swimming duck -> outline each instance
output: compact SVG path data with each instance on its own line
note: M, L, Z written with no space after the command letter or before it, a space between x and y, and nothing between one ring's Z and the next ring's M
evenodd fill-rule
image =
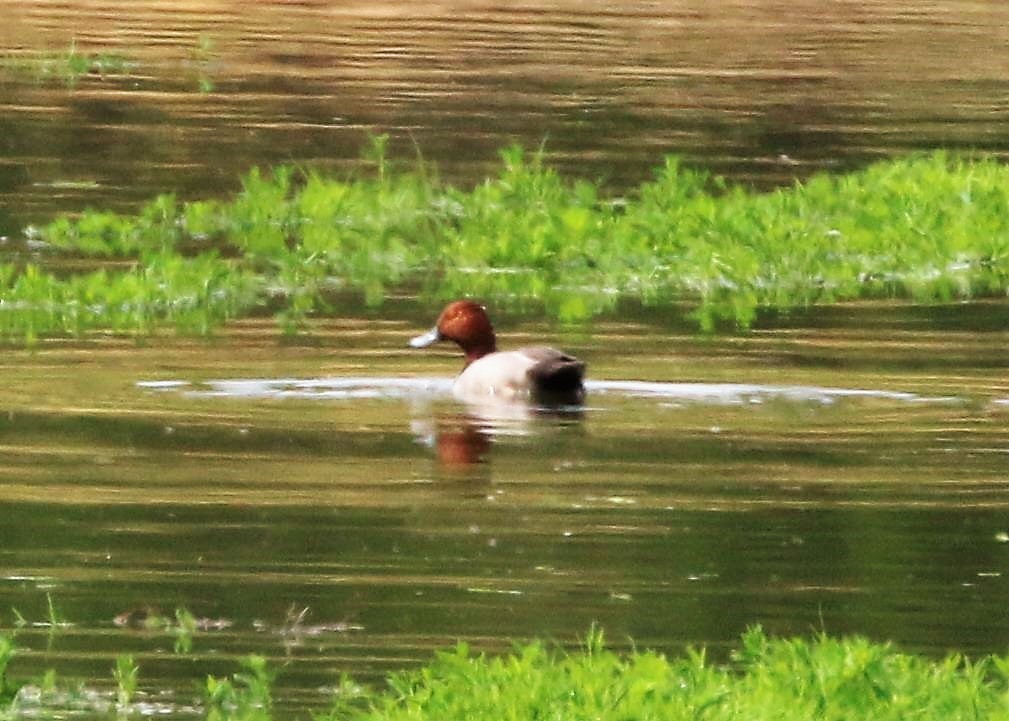
M455 341L465 353L466 365L454 383L454 393L458 398L478 400L490 397L506 400L529 400L551 404L579 404L584 398L583 378L586 364L556 349L540 346L526 347L511 351L497 351L494 331L484 307L470 300L456 300L445 307L432 330L411 340L410 345L415 348L422 348L442 340Z

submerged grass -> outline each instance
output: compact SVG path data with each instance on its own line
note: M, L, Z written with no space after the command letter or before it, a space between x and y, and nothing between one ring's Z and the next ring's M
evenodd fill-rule
M974 662L955 654L936 662L860 638L773 639L757 627L745 633L729 664L712 663L703 651L690 649L676 658L645 650L620 655L605 648L601 632L590 632L582 649L569 654L535 642L517 647L509 655L493 656L473 652L465 643L438 654L428 666L391 676L385 689L368 689L344 677L336 687L335 702L328 710L313 714L315 721L490 721L526 721L530 719L663 720L754 721L863 720L879 721L913 719L921 721L998 720L1009 718L1009 657L993 656ZM203 707L207 718L217 721L268 721L275 714L271 686L275 677L264 658L252 655L242 662L240 671L227 678L208 676L203 687ZM0 717L59 717L61 710L38 705L39 686L16 686L5 680ZM138 696L137 667L131 656L122 656L115 669L117 713L130 715L133 699ZM9 640L0 636L0 680L13 652ZM101 706L103 696L91 691L89 697ZM51 698L63 698L51 688Z
M390 290L407 284L432 301L470 295L501 305L537 307L566 322L580 322L612 309L620 298L634 298L649 307L687 300L700 327L708 331L724 323L747 329L761 310L781 310L847 299L902 297L925 303L1006 295L1009 285L1009 167L989 158L968 159L941 152L886 161L845 176L822 175L767 193L750 192L668 158L653 179L625 197L609 197L591 182L564 179L543 163L542 155L507 148L498 175L467 191L441 184L421 162L411 171L391 170L385 154L385 137L377 137L369 150L375 172L348 179L334 179L314 170L286 167L246 174L240 192L230 200L181 201L169 194L156 198L134 216L90 210L75 218L63 217L29 233L55 251L46 263L56 265L62 257L94 259L95 270L67 276L34 264L0 266L0 336L31 340L42 334L77 334L97 329L146 333L165 322L187 332L206 333L231 317L272 310L285 332L295 332L341 288L361 294L370 306L380 305ZM128 265L101 266L106 259L129 259Z

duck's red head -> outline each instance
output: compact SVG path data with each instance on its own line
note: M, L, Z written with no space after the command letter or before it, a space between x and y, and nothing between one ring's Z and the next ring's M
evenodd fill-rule
M456 342L465 353L467 364L496 351L496 341L493 328L484 307L470 300L458 300L447 305L439 316L436 326L429 332L411 340L410 345L416 348L424 347L440 340L448 340Z

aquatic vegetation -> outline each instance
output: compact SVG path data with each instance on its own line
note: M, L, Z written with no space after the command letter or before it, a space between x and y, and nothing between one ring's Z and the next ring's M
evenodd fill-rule
M206 35L200 35L197 39L195 46L191 52L191 59L196 67L196 81L200 93L207 94L215 91L215 84L210 73L210 66L216 57L215 44L212 38Z
M66 49L54 49L16 53L8 52L0 57L0 71L18 79L28 79L37 84L58 83L72 89L86 78L104 79L108 76L120 76L132 73L141 65L137 60L118 53L101 50L86 52L79 49L76 40L72 40ZM218 54L214 40L206 35L199 35L176 64L168 66L176 79L189 77L196 90L203 95L215 91L215 83L212 74Z
M1004 295L1009 287L1009 227L1001 218L1008 197L1005 184L1009 169L991 160L970 161L940 153L878 163L860 172L842 176L821 175L792 187L758 195L734 188L714 197L689 184L674 161L641 192L641 202L630 205L621 225L625 245L642 244L640 255L664 258L669 263L652 267L650 276L634 278L646 297L676 290L696 293L700 300L698 311L702 324L709 328L716 320L729 319L747 327L760 307L781 309L852 298L902 296L926 303L991 295ZM688 185L686 202L668 202L667 198L684 197L683 185Z
M581 653L556 653L537 643L519 647L510 656L494 657L474 653L464 644L438 655L432 665L392 677L387 693L338 699L330 720L349 718L389 721L396 719L519 719L542 718L648 719L796 719L964 719L1009 717L1005 703L1007 660L992 658L973 664L955 655L934 663L858 638L770 639L757 627L746 633L730 667L710 663L703 651L688 649L681 658L672 658L642 650L625 657L604 649L600 632L591 633Z
M170 626L170 630L175 634L176 638L173 649L176 654L187 654L191 652L192 648L192 639L198 628L198 622L195 616L185 608L177 608L175 612L176 622L175 626Z
M48 618L48 622L51 627L56 627L68 625L70 624L57 609L50 593L46 592Z
M31 622L16 608L11 609L14 619L13 624L16 629L24 628L29 626L46 627L52 630L71 625L56 608L55 604L50 593L46 592L47 613L47 617L45 621L37 622Z
M130 627L173 635L175 637L173 648L175 654L186 655L192 651L193 639L197 632L203 630L227 628L231 623L224 619L197 618L194 614L184 607L175 608L174 616L163 615L159 610L149 607L141 607L119 614L113 621L117 627Z
M16 652L14 644L12 639L5 635L0 635L0 704L9 703L14 696L17 689L11 685L7 675L7 669Z
M0 336L31 341L44 334L79 334L97 329L146 334L167 323L184 332L208 333L231 317L272 311L285 333L297 332L311 315L325 312L340 293L357 293L370 306L379 306L391 291L408 287L432 302L466 295L516 309L534 308L566 322L580 322L613 309L622 297L650 306L688 305L701 329L751 326L759 314L849 299L901 297L924 303L1007 295L1009 279L1009 167L989 158L964 158L940 152L885 161L848 175L823 175L763 194L732 186L668 157L653 179L625 197L611 197L591 182L565 179L544 164L542 155L507 148L498 174L468 191L441 184L420 161L413 170L395 170L385 156L386 139L378 136L367 151L373 172L339 180L308 168L251 169L234 199L185 201L163 194L132 216L96 210L58 219L28 234L50 246L42 263L0 266ZM91 271L61 272L60 261L70 258L94 263Z
M54 80L62 83L69 87L73 87L84 77L90 75L103 76L107 74L117 74L125 72L134 65L122 55L107 52L87 53L78 50L76 41L72 41L66 50L55 51L16 56L10 53L0 61L0 67L15 74L29 77L39 83Z
M132 654L120 654L116 659L116 664L113 668L113 674L117 687L117 708L122 711L128 707L136 693L137 688L139 669Z
M689 649L674 657L642 649L622 654L606 649L601 631L590 631L580 651L566 652L534 641L503 655L476 653L464 643L438 654L427 666L391 675L385 688L368 688L343 675L335 686L333 706L312 716L320 721L357 721L513 719L708 719L712 720L765 719L804 721L814 718L853 721L915 718L924 721L1009 718L1009 657L993 656L974 661L955 654L940 660L930 660L858 637L770 638L757 626L746 632L729 663L713 663L703 650ZM272 717L274 672L263 657L249 656L240 662L241 670L227 678L208 676L204 685L204 709L210 721L266 721ZM111 706L106 696L84 687L71 694L29 686L17 687L5 682L0 718L29 707L34 716L59 715L59 700L76 708L103 711ZM120 712L136 692L136 666L129 656L120 656L115 673ZM0 635L0 675L11 654L12 645Z
M275 676L267 667L266 659L256 655L250 655L239 662L243 670L232 675L231 679L208 676L205 685L206 715L207 721L268 721L271 717L271 685Z

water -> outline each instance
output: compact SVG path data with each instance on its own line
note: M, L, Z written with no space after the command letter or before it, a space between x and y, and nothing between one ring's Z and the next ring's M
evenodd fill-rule
M781 634L858 632L928 654L1005 652L1009 636L1002 619L1009 563L1006 470L1009 453L1009 323L1005 302L931 307L855 304L763 319L751 334L702 338L670 311L642 314L630 306L580 332L500 317L504 346L545 338L589 361L591 392L584 410L541 415L460 405L447 392L459 361L449 349L423 354L404 347L434 313L395 299L379 315L344 305L298 344L280 344L274 325L257 319L235 323L212 343L180 339L44 341L34 350L6 349L0 364L0 628L25 618L13 673L20 678L50 668L108 693L114 656L135 653L148 703L182 718L196 713L193 680L234 672L239 656L262 652L277 668L281 714L326 705L327 689L343 671L368 679L423 661L458 638L492 651L531 636L570 642L598 621L612 642L675 650L702 643L718 658L752 622ZM163 191L194 198L229 194L249 166L299 161L341 172L357 165L366 132L390 132L399 159L422 153L451 182L476 183L496 167L495 151L512 141L545 146L551 164L619 191L641 182L668 151L759 188L913 149L941 146L1004 152L1009 5L972 2L759 2L515 3L133 2L0 1L0 39L8 62L0 72L0 236L84 207L129 209ZM69 82L15 70L17 63L70 49L120 54L128 66ZM188 654L175 654L176 634L144 627L144 618L182 608L201 622ZM68 626L47 627L49 597Z
M629 640L673 652L692 642L723 655L748 625L760 622L772 633L857 632L926 653L1005 651L1009 634L1001 621L1009 569L1006 470L1009 406L1004 304L953 306L928 313L912 307L854 306L820 310L740 337L699 338L630 311L578 333L501 318L502 346L546 337L589 361L592 380L585 408L550 414L468 406L452 399L449 386L460 361L452 350L414 351L405 342L431 321L424 310L402 302L382 318L353 315L321 321L309 343L279 346L265 321L241 321L213 344L165 338L138 346L126 341L62 342L5 354L0 425L4 456L0 469L0 610L45 624L48 594L70 627L21 629L17 670L25 674L53 667L70 678L107 679L115 654L133 651L142 667L142 686L168 692L153 699L178 716L195 713L192 680L233 671L240 656L258 651L284 670L277 684L282 713L325 706L328 690L342 671L367 679L423 661L460 638L490 651L507 649L510 639L544 637L570 643L598 621L618 648ZM188 655L174 654L175 635L142 627L145 614L171 615L180 606L202 619ZM957 314L964 329L947 327Z
M0 72L2 132L0 234L16 235L25 224L87 207L131 208L157 194L174 190L189 198L231 193L248 167L286 162L308 163L338 171L356 165L367 132L391 132L394 156L411 159L419 152L455 183L477 183L497 166L497 150L515 140L533 148L545 141L549 160L565 172L601 180L617 190L645 181L665 153L681 153L688 161L765 188L822 169L841 170L896 153L939 146L1005 153L1004 109L1009 96L1008 5L990 2L893 0L835 3L772 0L724 1L702 5L677 1L605 3L556 0L544 3L324 2L186 3L140 0L110 8L97 2L0 0L0 48L6 48L9 68ZM73 84L9 70L11 62L69 51L72 42L79 52L119 54L129 64L116 72L94 72Z

